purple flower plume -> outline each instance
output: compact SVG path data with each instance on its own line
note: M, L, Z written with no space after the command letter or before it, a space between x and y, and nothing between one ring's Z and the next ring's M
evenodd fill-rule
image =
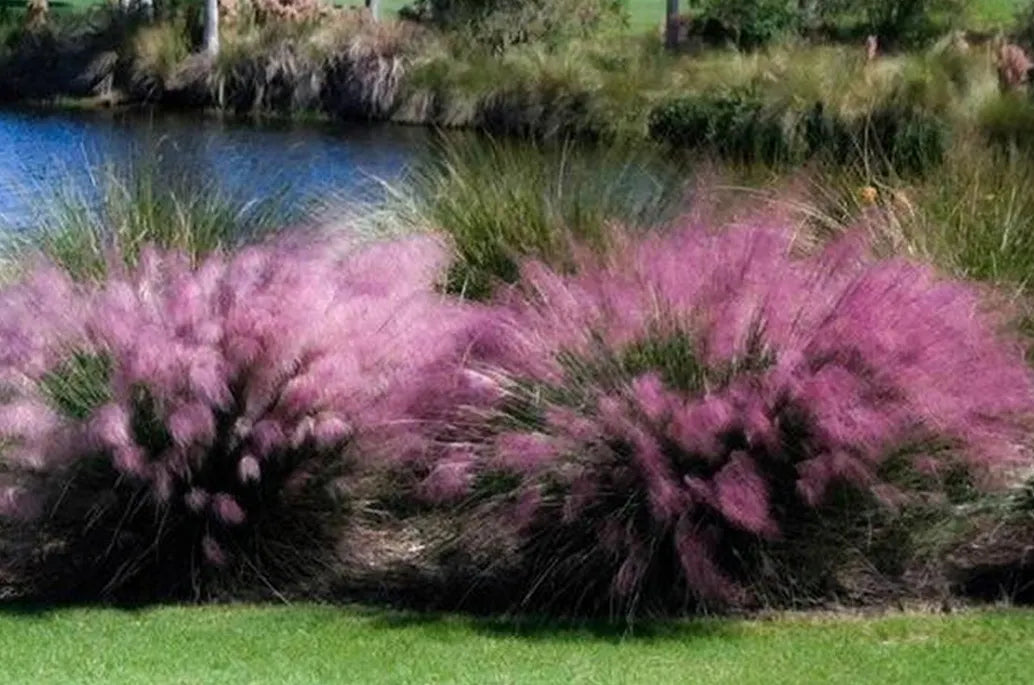
M846 486L870 492L883 502L894 489L885 479L883 466L902 455L919 473L931 473L930 462L964 467L978 484L994 486L1030 460L1022 446L1034 403L1031 376L1019 348L1001 334L1001 323L985 308L977 287L940 277L933 269L901 259L872 259L853 235L809 256L796 255L791 232L762 225L743 225L716 233L697 228L643 238L606 258L584 258L574 275L560 274L537 262L525 265L523 280L499 299L494 345L482 344L482 373L500 379L502 400L495 402L495 423L507 427L482 438L478 461L466 468L468 481L503 468L519 480L518 491L553 494L542 498L536 514L519 514L529 525L529 541L575 554L563 531L597 530L580 538L614 562L611 590L619 596L634 597L651 571L648 550L664 539L687 587L702 598L727 598L738 591L722 548L745 535L760 540L780 537L791 499L805 507L822 505L833 487Z
M194 520L203 534L193 543L200 557L220 566L232 558L237 532L272 515L277 501L300 497L307 487L333 488L326 473L339 474L358 444L395 444L409 433L419 436L422 415L451 400L443 388L461 380L460 364L482 313L437 293L435 285L448 261L448 251L431 239L419 238L347 251L272 243L209 258L196 267L177 253L145 249L137 268L117 271L100 284L77 285L61 272L45 266L0 291L0 468L0 515L26 516L56 495L45 476L80 473L80 466L100 458L112 471L111 492L130 492L127 507L139 507L139 493L159 512L148 520L159 530L166 512Z
M392 468L391 486L440 504L482 499L487 516L508 513L529 544L566 557L543 564L559 573L591 571L615 598L635 598L650 579L667 578L706 600L741 593L730 544L784 536L794 512L825 504L834 488L847 486L895 506L909 496L887 473L894 459L929 479L961 466L978 485L993 487L1030 462L1024 442L1034 403L1031 372L976 288L906 260L874 260L853 236L810 255L799 255L790 232L777 227L744 224L722 231L691 229L634 238L604 258L581 252L573 275L528 262L519 283L486 306L441 296L436 286L450 258L447 249L429 237L345 250L274 242L208 258L196 266L179 254L146 249L133 269L114 270L104 283L80 284L45 264L0 291L0 516L25 521L64 510L85 538L110 500L116 540L140 539L133 562L114 566L144 572L157 535L190 539L179 563L191 569L196 558L223 569L286 512L311 511L312 497L346 492L351 470ZM65 490L80 477L89 497L81 510ZM674 566L677 578L657 573L661 562ZM575 587L569 579L548 587Z

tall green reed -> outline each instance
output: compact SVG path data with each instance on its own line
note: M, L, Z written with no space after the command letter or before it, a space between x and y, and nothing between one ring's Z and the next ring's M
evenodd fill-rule
M612 223L635 229L660 225L675 217L685 197L685 169L645 148L633 149L622 146L589 147L568 143L552 146L470 137L442 137L429 157L414 166L400 184L390 188L390 201L396 209L397 220L442 231L452 238L458 258L449 275L448 290L473 298L485 298L497 284L516 281L521 258L528 256L540 258L562 267L569 261L574 242L603 248Z
M131 163L105 163L92 170L86 181L62 187L39 207L33 228L7 234L0 249L8 270L31 255L40 255L61 266L78 279L103 278L114 260L134 265L145 245L179 250L195 261L212 252L233 247L260 238L290 222L297 212L285 198L286 190L278 190L266 197L253 197L225 190L219 179L198 177L195 170L162 163L162 156L141 156Z

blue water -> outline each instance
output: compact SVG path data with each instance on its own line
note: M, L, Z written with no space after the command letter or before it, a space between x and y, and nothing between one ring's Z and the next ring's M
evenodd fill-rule
M217 184L227 193L243 199L260 198L276 192L289 202L301 203L333 196L338 201L375 200L385 181L396 179L407 165L427 149L430 137L424 129L384 126L279 125L230 122L197 114L29 111L0 109L0 224L1 230L30 229L54 195L95 193L98 170L108 165L118 168L150 166L173 181L175 176L191 175Z

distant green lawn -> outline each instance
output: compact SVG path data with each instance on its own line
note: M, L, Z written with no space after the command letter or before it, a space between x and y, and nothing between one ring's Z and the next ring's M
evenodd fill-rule
M1014 611L941 616L901 616L874 619L794 617L771 621L707 620L644 627L634 636L598 627L521 626L507 622L306 606L289 607L172 607L135 611L70 609L39 613L0 613L0 682L7 684L74 683L78 685L118 683L271 683L298 684L331 683L549 683L724 683L777 685L781 683L1030 683L1030 661L1034 643L1034 613Z

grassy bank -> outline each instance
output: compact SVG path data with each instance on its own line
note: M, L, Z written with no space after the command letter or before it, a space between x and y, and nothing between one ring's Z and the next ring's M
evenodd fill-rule
M986 28L1007 25L1019 11L1030 4L1029 0L979 0L968 3L968 19L973 28ZM625 4L627 9L630 29L634 31L644 31L659 27L664 20L664 5L656 0L626 0ZM81 11L98 5L98 0L66 0L66 2L52 3L52 7L58 11ZM382 11L387 18L397 15L398 11L410 3L406 0L381 0ZM355 6L362 4L351 0L336 0L335 4L342 6ZM20 9L24 3L12 2L7 5L13 9Z
M752 54L712 48L686 55L665 52L656 33L606 30L557 41L531 41L497 49L462 34L394 20L375 23L352 11L310 23L241 22L224 26L220 59L209 62L192 53L196 26L182 18L152 24L98 10L90 21L61 20L39 33L11 40L0 51L0 99L45 101L69 97L222 109L239 113L382 120L441 127L462 127L533 137L654 140L680 148L709 148L730 156L765 156L795 163L820 151L831 158L853 157L855 148L875 143L879 153L908 165L928 152L911 147L946 148L952 135L1009 137L1023 131L1032 107L1028 102L1000 104L992 56L986 45L959 46L947 40L866 63L861 45L775 44Z
M922 615L869 618L825 618L789 617L766 621L707 620L639 626L631 636L609 627L584 627L364 611L302 606L266 608L246 607L170 608L135 611L75 609L0 615L0 646L5 654L0 672L8 683L185 683L189 682L368 683L645 683L696 680L718 683L1022 682L1026 678L1034 616L1023 612L999 612L941 616Z

